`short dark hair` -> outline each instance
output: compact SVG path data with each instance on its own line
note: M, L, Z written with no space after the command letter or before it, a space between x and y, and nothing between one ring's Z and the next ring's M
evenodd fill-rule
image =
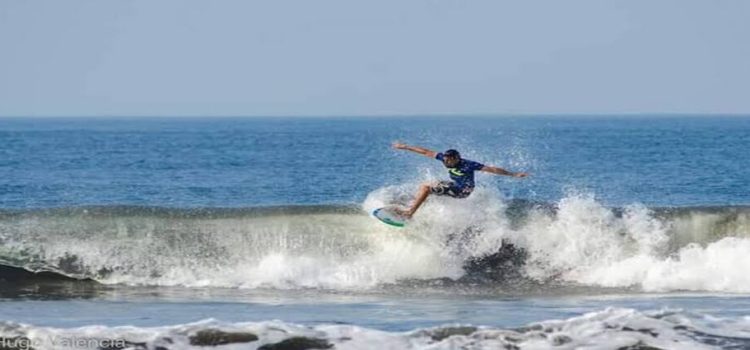
M457 150L453 149L449 149L444 152L444 156L446 157L455 158L460 158L460 154Z

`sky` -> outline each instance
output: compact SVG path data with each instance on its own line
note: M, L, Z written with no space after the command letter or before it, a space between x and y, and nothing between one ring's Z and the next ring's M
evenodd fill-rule
M348 0L198 1L190 0L52 1L0 0L0 116L227 116L493 114L627 114L631 113L750 114L750 1L741 0L515 1L388 0L368 1Z

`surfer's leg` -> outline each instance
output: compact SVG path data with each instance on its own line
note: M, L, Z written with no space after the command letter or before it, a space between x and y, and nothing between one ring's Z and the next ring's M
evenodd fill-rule
M427 183L421 185L416 195L415 201L412 205L408 210L396 209L397 213L407 218L411 218L418 209L427 198L432 190L432 186Z
M407 218L411 218L427 198L430 194L443 195L451 195L450 190L454 184L449 181L441 181L436 183L425 183L421 185L416 195L415 200L410 209L406 210L397 210L397 213Z
M427 184L421 185L416 197L415 201L408 213L408 217L411 217L418 209L427 198L431 191L431 186Z

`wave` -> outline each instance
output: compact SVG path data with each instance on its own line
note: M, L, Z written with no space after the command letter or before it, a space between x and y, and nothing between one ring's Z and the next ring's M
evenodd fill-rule
M350 325L330 324L307 326L277 321L238 323L226 323L212 319L181 325L144 328L131 326L111 327L97 325L66 329L36 326L11 322L0 322L0 345L9 348L49 348L60 345L72 349L85 348L188 349L227 344L250 349L298 348L375 349L453 349L458 348L532 349L547 348L572 349L583 348L631 349L742 349L750 347L750 325L745 317L725 319L677 310L663 310L642 312L631 309L609 308L562 320L548 320L514 328L502 328L459 324L417 329L405 332L390 332Z
M750 292L750 254L750 207L733 206L719 207L650 208L636 204L619 208L609 208L587 194L570 194L556 203L540 203L521 200L506 201L492 189L478 188L469 199L431 198L404 230L383 225L367 216L372 209L387 203L402 202L408 197L408 187L385 187L371 193L361 206L293 206L250 208L167 208L132 206L102 206L0 211L0 263L7 270L46 271L66 278L91 279L107 284L227 287L246 288L298 288L367 289L406 282L439 280L504 285L523 282L535 286L566 284L659 291L684 290L734 292Z
M79 278L67 275L64 271L62 271L51 269L32 269L9 265L0 265L0 281L7 283L28 283L51 282L74 282L78 281L91 282L92 280L85 278Z

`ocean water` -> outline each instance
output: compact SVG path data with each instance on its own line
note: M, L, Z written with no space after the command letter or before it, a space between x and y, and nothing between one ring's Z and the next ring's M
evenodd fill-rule
M200 347L202 339L225 340L222 349L293 348L295 340L302 348L375 349L548 349L750 349L750 117L733 116L455 117L321 118L0 118L0 348L92 348L179 349ZM431 197L405 229L385 226L368 215L373 209L391 203L407 203L420 183L447 178L445 167L435 160L389 147L396 140L437 150L456 148L466 158L532 175L521 179L478 173L476 191L467 199ZM205 336L208 330L254 335L257 339L233 339Z

